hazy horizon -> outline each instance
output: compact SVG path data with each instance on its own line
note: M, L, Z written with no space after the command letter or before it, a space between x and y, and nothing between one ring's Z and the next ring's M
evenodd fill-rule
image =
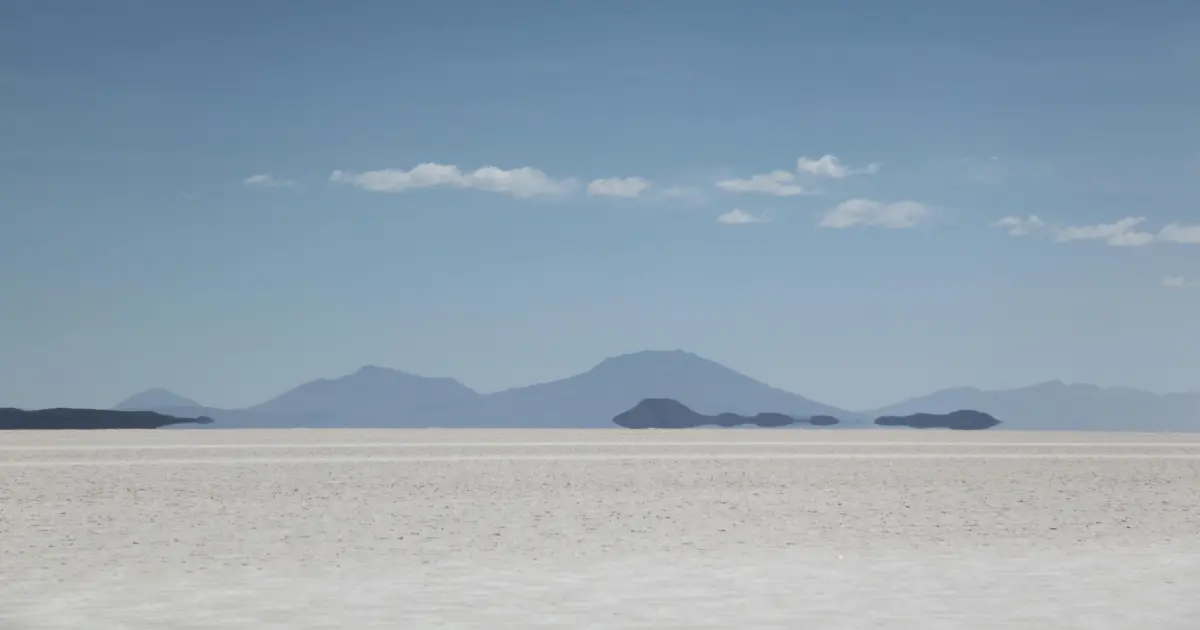
M529 383L494 391L482 390L450 374L423 374L387 365L365 365L347 373L314 377L277 392L266 393L251 402L241 406L227 406L217 405L189 396L187 391L179 391L159 386L151 386L117 399L111 404L99 408L109 408L133 397L152 392L162 392L187 399L201 406L224 409L235 409L257 405L288 392L303 384L321 380L335 380L353 375L364 369L377 368L423 377L436 378L451 378L475 392L484 395L548 383L578 375L566 374L544 381ZM988 392L1019 390L1049 384L1078 385L1102 388L1128 388L1124 385L1074 382L1060 379L1051 379L1008 387L979 387L972 385L952 385L925 392L914 393L881 405L869 407L850 407L828 402L819 397L809 396L805 393L779 388L850 412L870 412L890 404L895 404L934 393L958 389L971 389ZM638 352L612 356L598 361L588 369L594 368L606 359L642 354L674 351L644 350ZM1159 391L1134 388L1153 394L1194 394L1200 391ZM779 387L757 378L752 374L742 374L771 387Z

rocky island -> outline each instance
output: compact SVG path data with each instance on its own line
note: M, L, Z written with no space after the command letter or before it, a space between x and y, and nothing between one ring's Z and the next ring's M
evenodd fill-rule
M211 418L202 416L197 418L181 418L148 411L129 411L63 408L35 410L25 410L13 408L0 408L0 430L93 430L116 429L155 429L170 425L194 423L195 424L208 424L214 422Z
M973 410L959 410L944 414L918 413L902 416L883 416L876 419L875 424L879 426L890 427L907 427L920 429L935 428L941 428L955 430L983 430L992 428L1000 424L999 420L989 414Z
M708 415L698 413L677 400L666 398L646 398L632 408L614 417L612 422L620 427L634 429L683 429L707 426L726 427L748 426L767 427L806 426L833 426L842 423L837 417L826 415L816 415L809 417L800 417L774 412L766 412L748 416L731 413ZM904 427L920 429L938 428L956 430L982 430L992 428L1000 424L999 420L989 414L973 410L960 410L945 414L919 413L901 416L880 416L873 423L880 427Z
M613 423L621 427L635 429L657 428L672 429L695 428L706 426L733 427L738 426L777 427L796 425L829 426L839 423L838 419L832 416L816 416L809 418L795 417L781 413L766 412L750 416L728 413L713 415L707 415L696 412L676 400L664 398L649 398L641 401L632 408L613 418Z

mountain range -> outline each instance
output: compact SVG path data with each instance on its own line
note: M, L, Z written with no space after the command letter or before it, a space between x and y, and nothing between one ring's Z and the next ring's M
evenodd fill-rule
M313 380L257 405L239 409L214 409L157 387L124 400L115 409L152 411L182 417L212 416L217 428L353 427L535 427L596 428L613 426L611 419L645 399L670 398L703 415L777 413L803 417L832 415L842 420L840 427L871 426L870 418L921 413L945 414L964 409L978 410L1001 419L1003 429L1200 431L1200 393L1158 394L1133 389L1048 382L1018 389L990 391L967 387L946 389L877 409L854 412L830 406L766 384L695 354L679 350L639 352L608 358L586 372L554 381L485 394L475 391L453 378L424 376L371 365L339 378Z

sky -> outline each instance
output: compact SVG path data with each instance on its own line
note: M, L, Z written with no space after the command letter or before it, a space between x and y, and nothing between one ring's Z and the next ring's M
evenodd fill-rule
M459 380L483 392L566 377L614 355L645 349L685 349L769 383L832 405L862 409L952 386L1015 387L1052 379L1168 391L1200 391L1200 4L1193 1L938 1L756 2L259 0L208 2L43 0L0 4L0 407L107 406L157 385L212 406L252 405L313 378L340 376L368 363Z

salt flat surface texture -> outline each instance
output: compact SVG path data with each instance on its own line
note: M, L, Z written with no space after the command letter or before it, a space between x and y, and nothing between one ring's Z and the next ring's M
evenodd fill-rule
M0 433L0 630L124 629L721 628L1115 629L1194 630L1200 627L1200 435L760 430L633 431L180 431Z

